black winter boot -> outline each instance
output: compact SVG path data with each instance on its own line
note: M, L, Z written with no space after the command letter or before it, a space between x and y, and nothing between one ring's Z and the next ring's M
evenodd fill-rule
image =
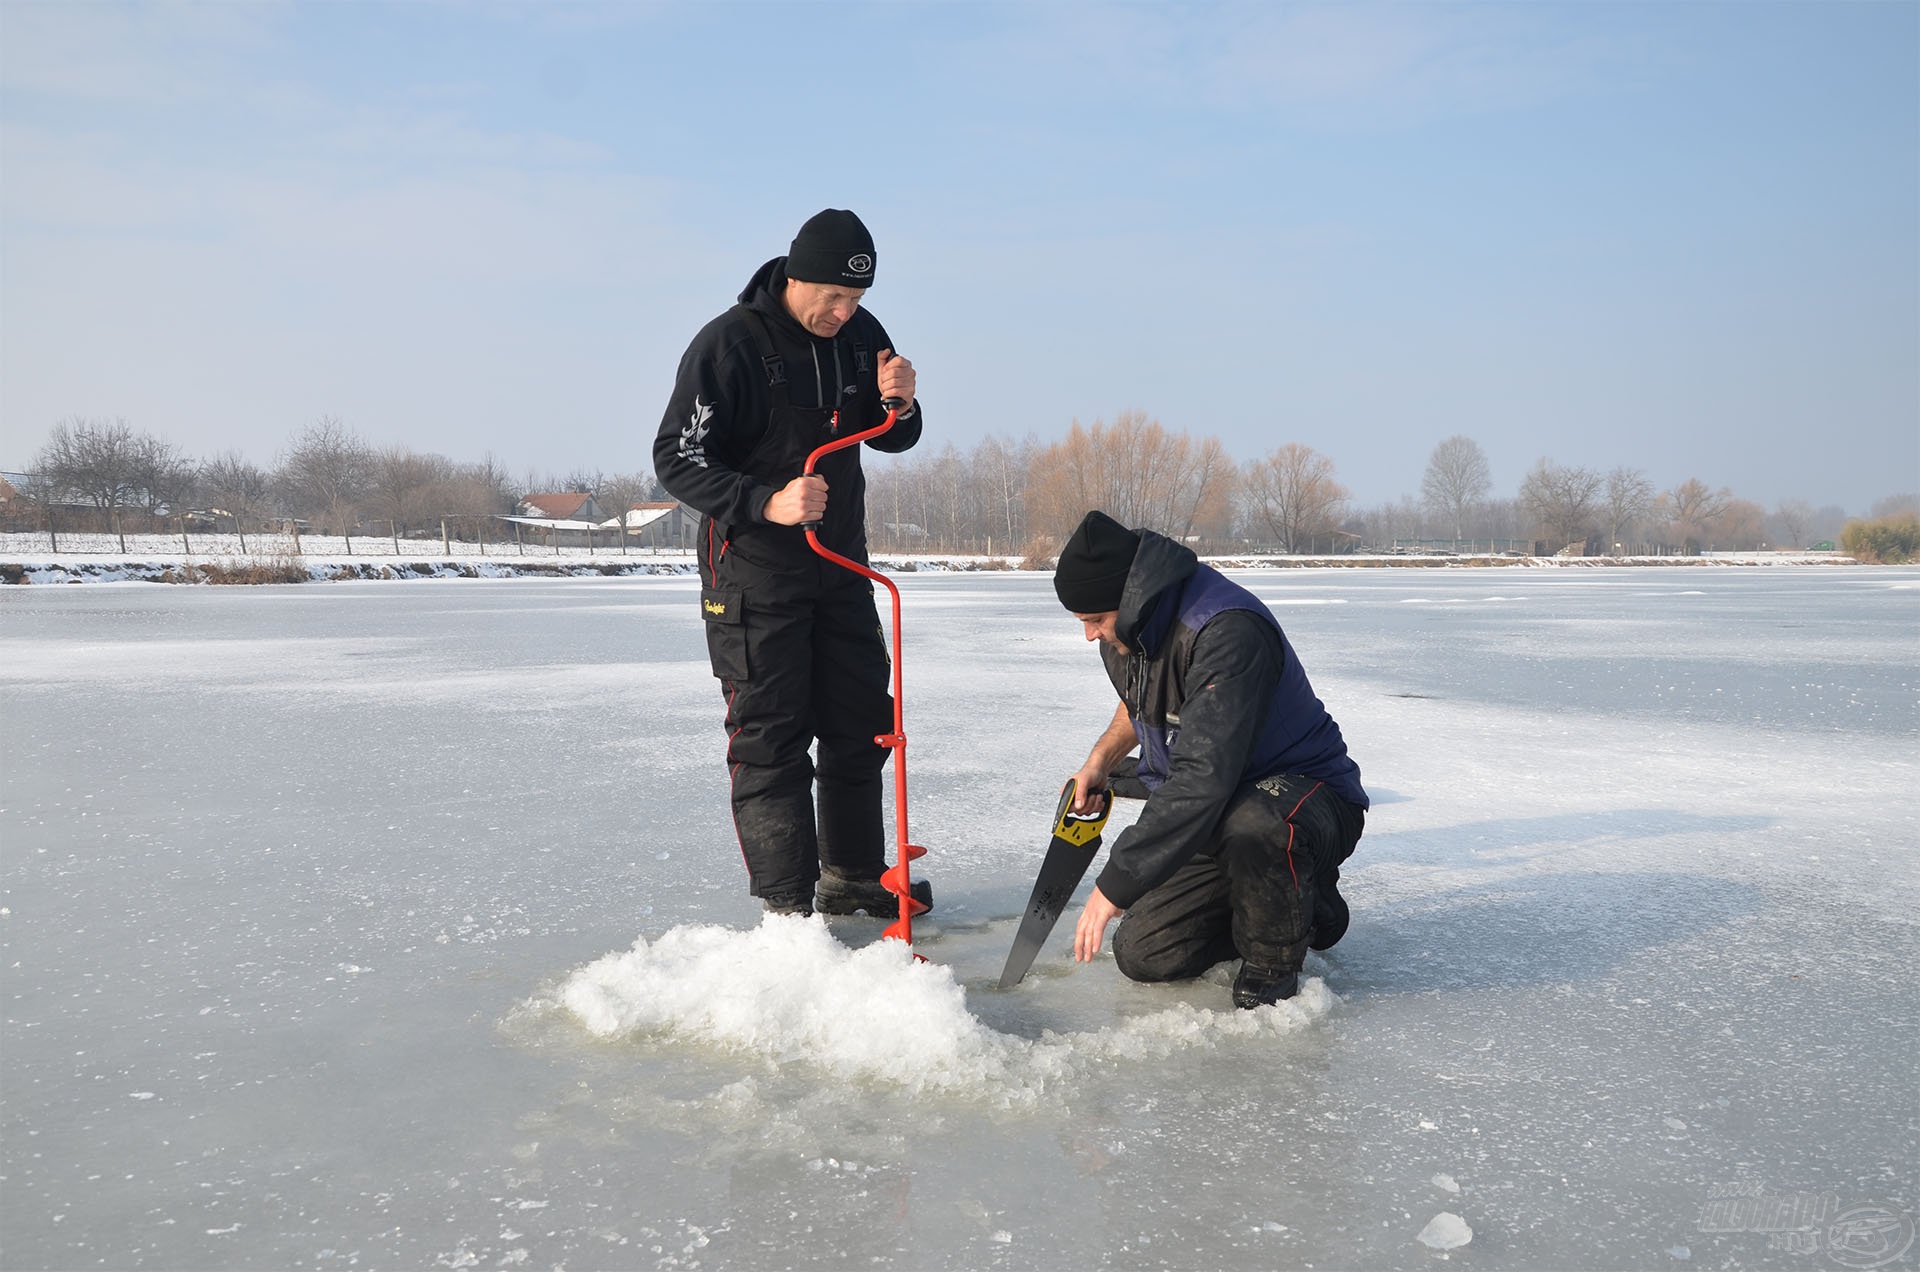
M1312 926L1310 933L1309 947L1317 951L1331 948L1342 939L1350 923L1350 910L1335 884L1316 888Z
M1236 1008L1249 1009L1272 1004L1294 996L1298 988L1298 976L1296 972L1264 969L1249 963L1243 963L1233 982L1232 997Z
M831 870L824 870L818 883L815 907L820 913L830 915L851 915L864 911L870 917L891 919L898 915L900 902L898 896L884 888L878 879L862 880L849 878ZM911 896L931 908L932 902L930 882L917 879L910 884Z
M801 917L810 917L813 911L810 897L803 893L783 896L762 898L765 913L781 915L797 915Z

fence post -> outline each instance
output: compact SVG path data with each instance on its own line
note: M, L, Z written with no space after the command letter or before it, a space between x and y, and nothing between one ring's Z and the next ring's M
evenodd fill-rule
M443 551L450 559L451 555L450 541L449 541L447 521L444 517L441 520L441 525L443 541Z

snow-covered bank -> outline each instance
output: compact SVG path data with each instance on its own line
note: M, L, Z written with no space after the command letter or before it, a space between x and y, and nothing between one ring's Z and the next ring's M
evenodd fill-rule
M464 559L459 560L379 559L306 556L288 559L233 558L157 559L63 557L59 559L0 562L0 584L45 584L103 582L197 583L282 583L449 578L547 578L692 574L697 570L692 560L552 559L527 561Z
M99 582L211 583L265 583L452 578L484 579L692 574L697 568L691 550L531 546L315 536L251 536L244 547L234 535L198 535L185 542L173 535L126 536L126 551L113 535L62 535L56 552L45 533L0 533L0 584L40 584ZM1505 566L1552 569L1621 566L1691 566L1858 565L1841 552L1765 552L1700 555L1572 558L1495 555L1342 554L1333 556L1252 554L1207 557L1222 569L1309 568L1451 568ZM981 555L875 553L875 566L890 573L1012 571L1019 560Z

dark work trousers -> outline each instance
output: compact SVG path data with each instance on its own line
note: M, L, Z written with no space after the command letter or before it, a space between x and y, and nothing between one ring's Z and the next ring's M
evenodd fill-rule
M1283 774L1241 787L1206 847L1165 883L1147 893L1127 913L1114 934L1113 950L1119 970L1135 981L1163 981L1193 978L1220 962L1238 957L1270 971L1298 971L1307 951L1316 891L1337 886L1340 865L1354 850L1364 828L1364 812L1314 778Z
M810 897L823 865L850 877L876 879L885 867L882 821L882 771L888 752L874 740L893 728L889 657L869 581L814 556L757 556L751 542L740 542L711 561L702 597L711 661L725 697L732 812L753 896L779 898ZM818 763L808 752L818 740Z

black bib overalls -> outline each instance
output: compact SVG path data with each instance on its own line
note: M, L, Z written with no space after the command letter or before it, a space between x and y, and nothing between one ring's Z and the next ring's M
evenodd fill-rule
M853 878L876 878L885 865L881 772L887 753L873 739L892 730L889 655L868 581L815 555L800 528L760 523L738 526L703 517L699 549L703 611L712 666L725 694L732 809L752 895L769 898L811 898L822 864ZM790 367L814 351L782 349L769 361L771 406L766 430L741 468L778 488L802 473L808 453L834 436L831 406L795 406L796 386L771 370L778 361ZM830 490L821 540L840 554L865 562L863 480L856 447L828 456L819 469ZM843 402L842 419L866 420L879 393L870 357L852 360L854 394L835 384L822 397ZM771 344L763 325L755 343Z

